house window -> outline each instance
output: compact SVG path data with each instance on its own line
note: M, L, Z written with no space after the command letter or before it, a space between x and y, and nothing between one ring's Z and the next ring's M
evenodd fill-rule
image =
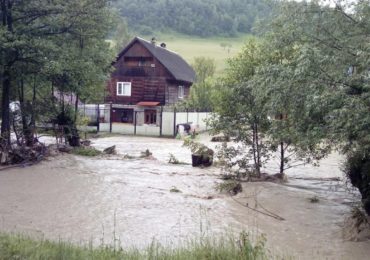
M155 110L145 110L145 124L156 124L157 120L157 111Z
M131 96L131 82L117 82L117 96Z
M180 99L184 98L184 86L178 86L178 98Z

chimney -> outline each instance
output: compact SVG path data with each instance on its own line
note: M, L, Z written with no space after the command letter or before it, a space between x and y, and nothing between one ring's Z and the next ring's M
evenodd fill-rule
M159 45L163 48L166 48L166 43L162 43Z
M151 40L151 42L154 46L156 43L156 38L154 36Z

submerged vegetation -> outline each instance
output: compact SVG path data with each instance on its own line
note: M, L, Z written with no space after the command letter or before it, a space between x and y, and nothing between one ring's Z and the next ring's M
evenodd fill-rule
M72 150L72 153L76 155L91 157L94 157L102 154L102 152L92 147L77 147Z
M150 246L143 250L135 249L124 249L120 247L106 246L94 247L90 245L86 246L78 246L68 242L54 242L47 240L36 240L18 235L14 235L0 234L0 259L27 259L31 260L46 259L62 259L75 260L94 259L98 260L121 259L166 259L171 260L222 259L228 260L241 259L246 260L269 259L267 250L265 246L265 240L262 236L256 243L252 243L248 234L244 232L237 237L228 236L218 239L212 239L208 237L190 241L183 246L177 248L165 247L154 241Z

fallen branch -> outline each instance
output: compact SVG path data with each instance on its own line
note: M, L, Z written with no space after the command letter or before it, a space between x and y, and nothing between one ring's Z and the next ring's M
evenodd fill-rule
M247 208L256 212L264 215L281 221L285 221L285 219L278 215L270 211L265 208L259 203L256 200L257 206L258 206L262 208L262 209L266 211L266 212L261 211L255 208L250 207L248 204L244 204L241 202L237 200L231 196L230 196L235 202Z

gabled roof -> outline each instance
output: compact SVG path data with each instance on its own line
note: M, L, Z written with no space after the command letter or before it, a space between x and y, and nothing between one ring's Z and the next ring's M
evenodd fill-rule
M167 49L152 43L143 39L139 37L135 37L120 53L117 58L117 60L121 58L131 47L135 42L138 42L144 46L154 57L158 59L161 64L169 71L176 80L194 83L195 79L195 73L191 66L178 54Z

